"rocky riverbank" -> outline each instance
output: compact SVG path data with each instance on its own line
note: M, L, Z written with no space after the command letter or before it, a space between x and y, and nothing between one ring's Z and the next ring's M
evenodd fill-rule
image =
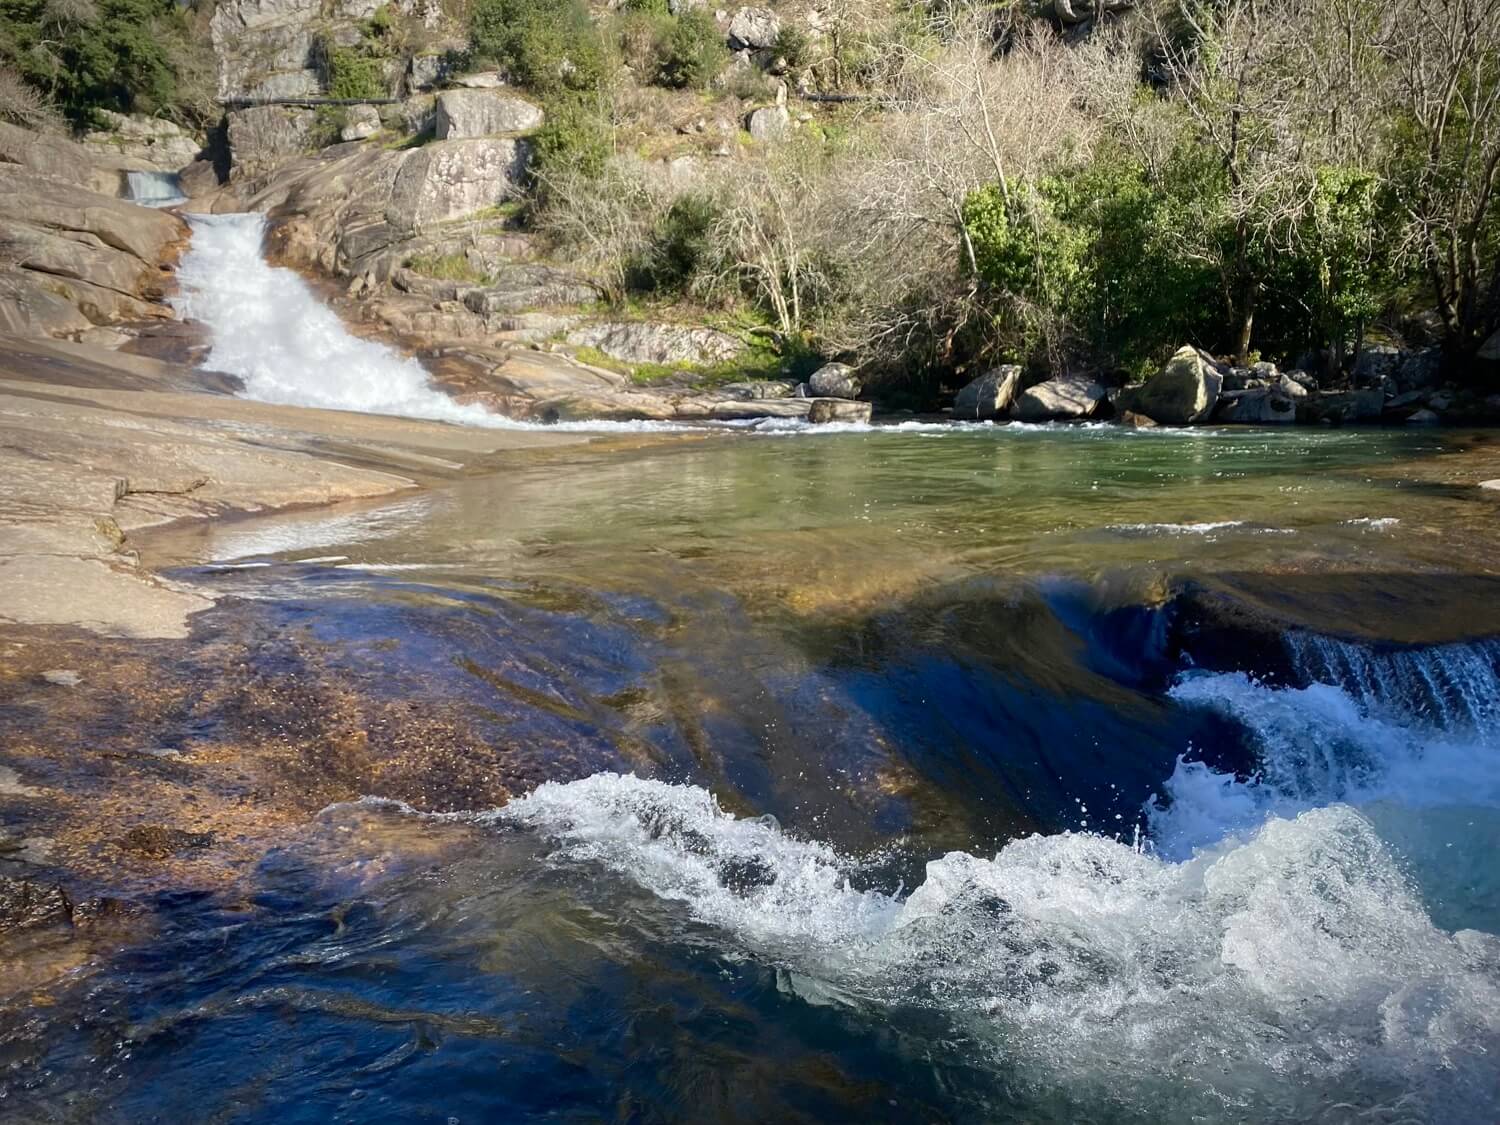
M71 625L108 635L139 637L184 636L189 615L210 605L203 595L140 570L131 534L165 523L387 495L486 466L507 451L542 448L587 440L579 435L463 428L403 419L274 406L231 397L222 384L186 366L69 343L0 336L0 620L27 625Z

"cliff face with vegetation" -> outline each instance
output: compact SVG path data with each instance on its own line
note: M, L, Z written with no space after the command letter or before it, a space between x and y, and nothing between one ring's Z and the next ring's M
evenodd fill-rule
M1100 388L1086 412L1129 407L1114 388L1158 372L1185 344L1217 358L1228 386L1300 398L1295 388L1380 391L1349 417L1404 411L1483 417L1500 355L1500 21L1493 0L1373 0L1318 6L1272 0L996 7L851 0L713 10L684 0L635 0L606 10L577 0L221 0L184 9L148 0L0 0L0 114L33 129L64 119L126 166L149 146L121 124L147 114L198 134L204 149L185 177L201 208L269 211L281 259L341 279L349 314L431 347L558 349L641 384L697 386L753 373L803 380L826 359L849 360L886 401L926 405L1002 364L1017 367L1016 397L1044 380ZM683 344L678 324L712 328L740 343L733 351ZM1255 370L1258 361L1299 372L1291 382Z

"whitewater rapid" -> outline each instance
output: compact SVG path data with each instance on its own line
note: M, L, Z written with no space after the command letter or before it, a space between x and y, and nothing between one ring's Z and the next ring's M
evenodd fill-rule
M1500 646L1487 643L1383 654L1342 642L1293 635L1287 644L1310 682L1273 688L1236 672L1185 675L1170 694L1179 706L1217 709L1245 726L1259 750L1259 773L1240 778L1185 760L1143 812L1150 831L1145 841L1074 832L1014 840L990 858L957 851L931 861L915 890L871 888L871 863L785 832L772 818L735 818L705 789L611 773L543 786L483 819L532 829L551 841L553 863L598 865L681 907L746 953L782 967L790 990L809 1002L873 1010L936 1008L996 1063L1043 1088L1062 1082L1078 1104L1113 1104L1127 1120L1308 1120L1327 1111L1331 1091L1362 1108L1359 1121L1488 1121L1500 1079L1500 725Z

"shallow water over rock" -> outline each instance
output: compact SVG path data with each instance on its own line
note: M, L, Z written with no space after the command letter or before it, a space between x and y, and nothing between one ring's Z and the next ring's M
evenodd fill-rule
M999 427L947 432L721 435L552 454L409 500L174 532L147 546L177 577L227 596L156 686L171 702L118 704L115 722L183 756L149 763L164 793L216 787L219 848L260 839L230 884L157 887L143 904L154 929L50 989L53 1020L7 1016L8 1105L37 1120L1014 1120L1056 1122L1483 1120L1500 1079L1499 731L1494 502L1465 483L1478 458L1449 456L1465 438L1371 432L1139 433ZM79 740L114 745L98 672L86 667L71 705ZM64 742L35 683L9 698L10 717ZM232 820L235 801L283 810L270 831Z

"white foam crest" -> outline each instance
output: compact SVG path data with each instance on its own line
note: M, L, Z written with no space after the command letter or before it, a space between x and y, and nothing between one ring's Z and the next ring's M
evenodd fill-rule
M1500 810L1500 753L1470 726L1441 730L1389 712L1373 711L1338 686L1316 683L1304 688L1275 688L1238 672L1185 677L1170 693L1180 703L1216 710L1240 722L1250 733L1259 755L1256 775L1244 780L1197 762L1180 761L1164 788L1165 801L1148 809L1152 840L1165 855L1183 857L1231 832L1255 827L1270 816L1286 816L1338 801L1363 806L1384 802L1418 809L1457 805Z
M769 941L791 938L837 944L866 940L888 927L899 906L887 895L850 889L850 862L822 844L800 841L783 833L774 818L739 819L721 809L715 797L705 789L616 774L600 774L566 784L546 783L492 815L497 819L539 828L562 843L561 855L574 860L595 860L630 877L660 897L689 903L701 919Z
M1066 1074L1069 1091L1087 1098L1092 1083L1135 1113L1148 1112L1153 1082L1193 1092L1205 1107L1228 1095L1247 1105L1279 1104L1306 1095L1287 1079L1317 1079L1368 1097L1371 1074L1397 1092L1417 1086L1448 1104L1467 1104L1495 1078L1500 1045L1500 941L1478 932L1444 933L1431 923L1407 878L1365 817L1342 805L1269 820L1252 834L1178 863L1102 837L1070 833L1012 841L990 860L957 851L927 864L925 879L909 897L853 886L859 867L819 842L794 839L769 820L737 820L703 789L605 774L566 784L547 784L489 817L533 828L556 842L558 861L598 863L726 932L730 940L783 967L791 988L817 1003L936 1008L963 1025L980 1047L1044 1085Z

